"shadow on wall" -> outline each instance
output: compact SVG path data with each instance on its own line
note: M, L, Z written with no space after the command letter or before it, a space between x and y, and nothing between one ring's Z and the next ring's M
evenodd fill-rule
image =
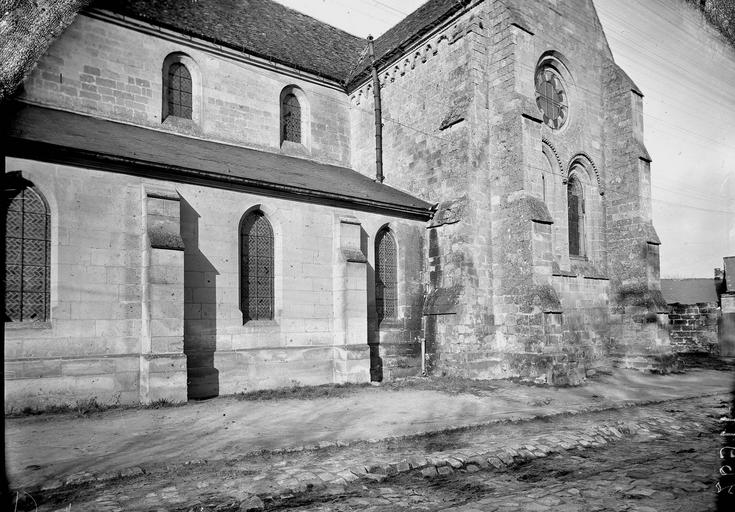
M184 282L185 303L184 308L184 352L187 357L187 386L189 399L201 399L219 396L219 373L214 364L214 355L216 348L216 278L218 274L215 268L199 249L199 220L200 216L183 197L180 203L181 233L185 245L184 262L185 277Z
M383 371L382 358L380 354L380 334L376 308L375 293L375 269L368 258L367 269L367 309L368 343L370 351L370 380L373 382L381 382L383 379ZM369 253L368 242L369 244L369 237L365 230L361 228L360 241L360 247L363 254L367 256Z
M441 254L438 236L437 229L429 229L429 246L428 250L429 262L429 280L430 286L429 291L437 290L442 285L442 273ZM437 315L430 315L424 314L424 332L426 357L426 365L425 370L430 376L437 362L436 332L437 330Z

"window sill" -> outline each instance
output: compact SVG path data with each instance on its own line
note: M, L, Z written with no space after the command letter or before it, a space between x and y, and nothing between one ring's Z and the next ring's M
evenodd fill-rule
M392 319L384 319L378 323L378 329L381 331L395 330L399 330L403 329L403 319L397 318Z
M283 141L280 148L282 153L291 156L299 156L306 157L310 156L310 152L304 144L291 141Z
M242 326L243 328L248 329L254 329L272 327L276 327L280 324L275 320L247 320Z
M202 136L202 131L197 122L191 119L183 118L171 115L168 115L162 122L162 126L170 130L188 135Z

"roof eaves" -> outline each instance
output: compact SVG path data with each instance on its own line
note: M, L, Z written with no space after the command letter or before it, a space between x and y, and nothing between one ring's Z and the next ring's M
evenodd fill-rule
M418 29L413 31L407 36L376 59L375 64L378 68L392 61L396 56L400 56L411 46L425 37L427 33L444 23L465 9L469 9L485 0L457 0L452 3L451 8L429 21ZM347 92L350 92L356 88L370 72L371 64L364 59L360 59L354 68L360 70L347 78L346 85ZM379 44L380 39L404 23L421 8L420 6L417 10L410 14L376 40L376 45Z
M294 63L241 46L235 45L219 39L201 34L195 31L180 27L157 20L152 20L142 16L136 16L129 14L123 14L105 9L95 8L89 8L82 11L82 14L95 15L102 13L106 16L123 20L133 20L154 26L192 38L197 39L248 55L250 55L275 63L315 75L321 78L336 82L344 87L344 77L331 75L319 70L311 68Z

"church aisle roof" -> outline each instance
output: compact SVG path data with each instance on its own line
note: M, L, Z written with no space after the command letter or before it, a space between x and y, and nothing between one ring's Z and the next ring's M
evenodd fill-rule
M377 182L351 169L263 151L182 136L171 133L17 102L4 112L3 134L10 138L7 153L11 156L39 159L63 164L83 166L159 179L193 183L366 211L386 213L403 217L427 220L432 216L432 205L409 194Z
M105 9L135 19L223 45L232 49L242 51L331 79L344 82L368 41L270 0L100 0L92 3L92 7Z

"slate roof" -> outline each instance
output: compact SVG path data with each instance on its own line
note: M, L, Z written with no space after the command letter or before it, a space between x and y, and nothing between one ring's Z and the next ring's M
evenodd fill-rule
M427 221L432 216L432 205L406 193L375 181L351 169L288 156L186 137L132 125L17 102L2 113L1 133L10 137L6 152L11 156L31 158L72 165L78 165L141 176L251 192L258 194L387 214Z
M348 33L270 0L96 0L91 7L106 9L122 15L213 42L232 49L242 51L331 79L344 82L366 44L366 40Z
M683 304L710 303L716 303L718 299L717 295L716 282L714 279L700 278L689 278L687 279L661 279L661 290L668 304L678 303Z
M96 0L91 7L105 9L129 17L199 38L338 81L348 87L364 79L369 73L370 61L366 51L367 40L353 35L270 0ZM375 57L379 64L389 60L420 38L428 31L476 0L429 0L375 40Z
M476 0L429 0L375 40L375 58L378 63L388 61L394 56L402 53L405 48L420 39L427 31L441 23ZM365 55L358 62L353 73L347 79L348 87L362 80L368 73L370 63L369 56Z

